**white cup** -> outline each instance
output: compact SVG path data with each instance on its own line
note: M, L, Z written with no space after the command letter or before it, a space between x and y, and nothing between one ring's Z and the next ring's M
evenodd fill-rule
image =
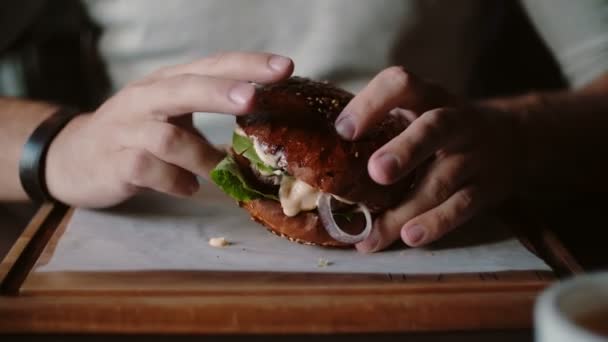
M534 315L535 327L535 341L540 342L560 342L564 341L573 342L579 341L584 342L608 341L608 335L602 335L608 328L608 272L604 272L579 276L554 284L543 292L536 302ZM592 314L601 322L602 333L590 329L580 322L582 317L587 317ZM598 313L605 313L600 317Z

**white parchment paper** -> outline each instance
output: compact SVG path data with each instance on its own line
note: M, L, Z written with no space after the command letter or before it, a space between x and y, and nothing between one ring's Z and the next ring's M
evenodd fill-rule
M371 255L360 254L353 250L330 249L300 245L269 233L261 226L251 220L245 211L237 207L234 202L210 184L204 183L198 195L191 199L177 199L158 194L147 194L134 199L117 208L102 211L76 210L47 265L38 267L36 271L108 271L163 270L265 271L298 272L423 274L444 273L487 272L514 270L550 270L545 263L525 249L502 222L490 217L478 218L431 247L414 249L403 246ZM222 248L212 247L207 242L213 237L224 237L233 244ZM328 262L326 266L319 266L319 258Z

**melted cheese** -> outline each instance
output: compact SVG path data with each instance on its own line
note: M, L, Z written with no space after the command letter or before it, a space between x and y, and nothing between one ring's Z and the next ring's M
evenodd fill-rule
M267 165L273 168L278 168L278 160L282 157L282 153L271 154L265 152L266 148L264 148L254 136L252 139L254 149L256 153L265 165Z
M287 216L291 217L297 215L299 212L311 210L317 208L317 203L321 193L316 189L304 182L288 176L283 176L281 182L279 190L279 197L283 212Z

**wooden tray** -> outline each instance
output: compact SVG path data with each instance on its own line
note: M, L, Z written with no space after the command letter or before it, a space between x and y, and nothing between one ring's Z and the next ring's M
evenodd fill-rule
M376 275L350 275L168 271L146 272L31 272L37 263L45 263L71 216L72 210L62 206L46 204L39 210L0 266L0 332L31 333L199 333L213 334L234 333L319 333L402 332L526 329L531 326L532 305L539 291L560 276L581 272L581 268L551 233L518 214L509 213L507 221L514 230L528 232L525 238L520 238L529 249L547 261L553 267L554 272L511 272L414 276Z

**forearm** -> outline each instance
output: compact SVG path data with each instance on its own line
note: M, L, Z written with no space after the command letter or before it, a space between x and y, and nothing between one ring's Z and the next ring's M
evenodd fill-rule
M0 195L0 202L11 201L24 201L28 198L22 187L19 179L18 166L23 146L26 141L35 128L57 108L52 104L0 97L0 152Z
M603 76L584 89L575 92L535 93L511 99L498 99L489 101L484 104L511 112L516 116L521 128L519 141L514 141L514 146L519 146L523 162L521 183L523 191L540 191L549 190L553 192L571 191L576 192L596 192L608 190L608 155L608 91L608 76Z

